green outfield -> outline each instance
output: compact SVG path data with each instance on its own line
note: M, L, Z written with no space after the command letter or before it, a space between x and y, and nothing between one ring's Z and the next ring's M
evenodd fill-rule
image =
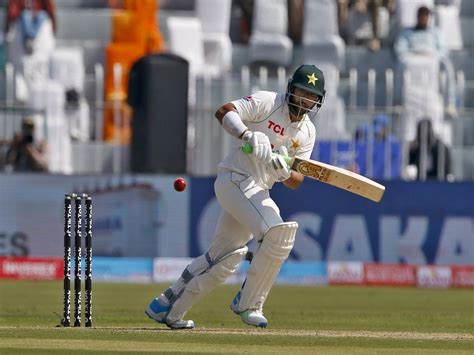
M94 284L93 297L94 328L56 328L62 309L62 282L24 282L0 281L0 354L48 353L121 352L128 353L147 352L262 353L266 352L287 353L355 354L458 353L472 354L474 350L474 292L470 290L441 290L351 287L302 287L278 286L274 288L267 302L265 312L269 320L269 327L265 329L250 328L242 323L229 309L228 305L237 290L238 286L223 286L214 291L189 313L189 317L195 321L197 328L191 331L171 331L147 319L143 312L150 299L164 288L160 285L153 285L104 283Z

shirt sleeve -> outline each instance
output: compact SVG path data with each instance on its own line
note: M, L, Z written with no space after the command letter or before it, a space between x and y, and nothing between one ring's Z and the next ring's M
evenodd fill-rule
M314 147L316 135L316 131L314 125L311 123L307 123L308 134L307 139L304 140L299 148L295 151L295 155L296 155L304 159L310 159Z
M394 47L395 52L398 58L398 59L402 59L404 56L409 50L409 34L408 30L404 30L399 36L396 41Z
M267 117L271 112L273 105L275 99L276 93L269 92L263 91L259 91L247 97L232 101L231 102L236 108L238 113L243 121L256 122Z
M308 141L297 150L295 155L296 155L304 159L310 159L312 151L313 151L315 141L313 140L312 142Z

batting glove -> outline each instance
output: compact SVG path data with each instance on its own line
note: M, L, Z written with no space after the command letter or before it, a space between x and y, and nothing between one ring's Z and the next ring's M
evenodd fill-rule
M261 132L246 131L243 135L242 138L243 141L250 144L252 147L252 155L258 162L266 164L269 163L272 158L272 150L270 142L268 136Z
M283 145L281 146L275 150L276 153L283 156L288 156L288 151L286 146Z
M267 164L267 171L271 177L273 177L277 181L281 182L286 180L291 177L291 171L283 156L287 156L287 148L283 146L278 149L278 153L273 155L271 160L269 164Z

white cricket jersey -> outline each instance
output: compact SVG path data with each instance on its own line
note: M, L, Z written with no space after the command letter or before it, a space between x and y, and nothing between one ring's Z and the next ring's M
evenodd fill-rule
M277 149L283 145L288 149L289 156L293 156L297 155L306 159L310 158L315 141L316 133L315 127L306 114L300 122L291 122L284 94L266 91L260 91L246 97L232 102L241 118L250 131L259 131L264 133L268 136L273 149ZM228 156L219 164L219 168L223 168L247 175L252 175L260 186L265 189L270 189L275 181L266 172L266 167L262 164L257 164L251 156L242 152L241 148L243 143L241 139L233 138L232 147Z

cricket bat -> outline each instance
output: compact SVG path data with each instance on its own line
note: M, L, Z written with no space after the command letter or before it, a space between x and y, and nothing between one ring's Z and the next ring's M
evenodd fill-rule
M308 159L304 159L297 156L293 157L283 156L289 166L293 170L311 178L345 190L376 202L381 200L385 190L384 186L361 175L332 165ZM247 143L242 146L242 151L246 154L252 154L252 146Z

